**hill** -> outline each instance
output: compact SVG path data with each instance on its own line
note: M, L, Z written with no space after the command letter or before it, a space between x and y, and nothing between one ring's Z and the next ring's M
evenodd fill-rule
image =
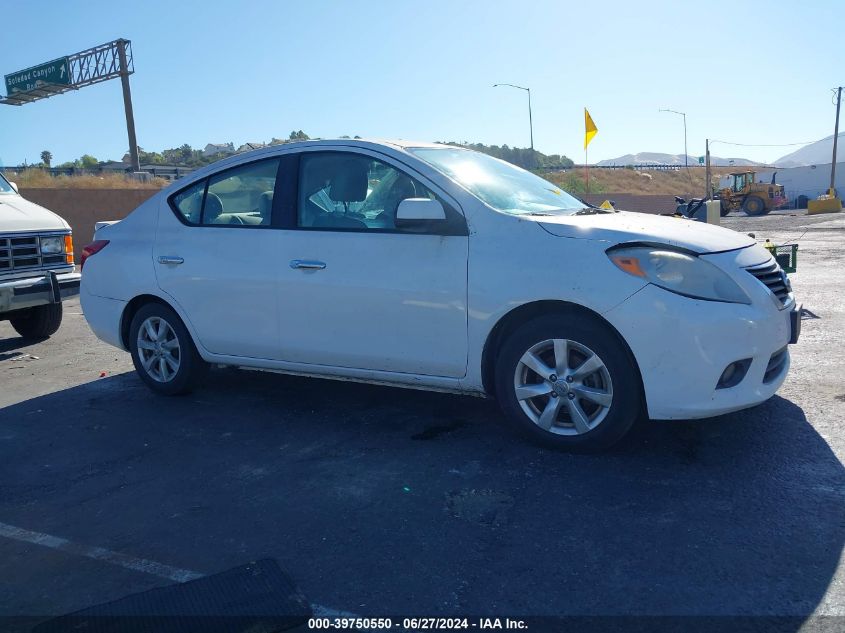
M778 167L795 167L831 163L832 157L833 140L834 134L830 136L818 141L805 146L778 159L773 163ZM838 161L841 161L845 148L843 148L843 142L845 142L845 132L839 133L838 148Z
M634 154L628 154L612 159L608 159L600 161L596 164L600 166L665 164L668 165L684 165L684 155L680 154L671 154L655 152L642 152ZM762 164L743 158L722 158L711 155L711 165L718 166L756 166ZM688 164L691 166L698 165L698 157L688 156Z
M609 193L607 194L622 193L641 195L677 195L687 197L701 197L705 190L705 168L691 167L687 173L686 169L675 171L642 171L630 169L589 169L589 192L595 194ZM540 173L543 177L575 195L587 194L584 169L578 169ZM714 172L714 177L720 176L721 172Z

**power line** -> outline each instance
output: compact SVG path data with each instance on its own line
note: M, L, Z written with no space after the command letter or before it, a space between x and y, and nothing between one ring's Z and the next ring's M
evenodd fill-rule
M794 143L774 144L757 144L739 143L716 140L711 140L710 143L718 143L735 146L752 147L784 147L793 146L808 145L823 140L828 137L824 137L824 138L811 141Z

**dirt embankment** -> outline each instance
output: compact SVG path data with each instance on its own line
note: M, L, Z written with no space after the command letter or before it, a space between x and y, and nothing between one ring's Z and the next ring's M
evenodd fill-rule
M689 170L667 171L658 170L644 171L629 169L604 169L594 168L589 170L589 193L598 194L609 192L639 195L677 195L687 197L702 197L705 191L705 169L700 167L690 167ZM543 176L561 187L578 195L588 192L583 168L576 168L563 172L552 172ZM714 180L719 173L715 169L713 173Z

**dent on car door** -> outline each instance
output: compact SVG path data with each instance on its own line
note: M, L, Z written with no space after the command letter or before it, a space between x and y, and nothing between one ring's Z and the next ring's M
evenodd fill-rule
M201 346L214 354L262 358L278 358L277 280L275 244L271 225L275 194L282 179L277 177L286 167L281 165L278 157L229 168L186 188L170 198L168 208L164 209L155 247L154 262L160 287L175 301L192 325Z
M280 279L281 348L285 361L457 378L465 375L467 355L467 239L464 217L431 187L390 161L361 153L341 152L310 152L301 154L297 201L281 249L290 260ZM440 199L447 211L447 221L407 230L397 229L396 212L401 201L408 198Z

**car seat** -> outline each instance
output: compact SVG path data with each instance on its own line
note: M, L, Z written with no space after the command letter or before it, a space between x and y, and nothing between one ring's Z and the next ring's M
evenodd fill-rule
M216 224L219 217L223 212L223 205L221 199L215 194L211 192L207 192L205 198L203 210L203 224Z
M384 205L384 210L375 218L379 225L390 229L395 228L395 220L399 204L405 199L417 197L416 189L412 180L407 176L403 174L397 174L397 177L385 198Z
M261 218L260 225L269 225L271 221L273 198L273 191L265 191L259 196L258 203L258 213Z
M327 193L332 201L343 204L346 209L350 203L363 201L367 198L368 182L368 161L357 159L339 160L332 165ZM321 214L314 219L313 227L336 228L366 229L367 225L362 221L336 212Z

